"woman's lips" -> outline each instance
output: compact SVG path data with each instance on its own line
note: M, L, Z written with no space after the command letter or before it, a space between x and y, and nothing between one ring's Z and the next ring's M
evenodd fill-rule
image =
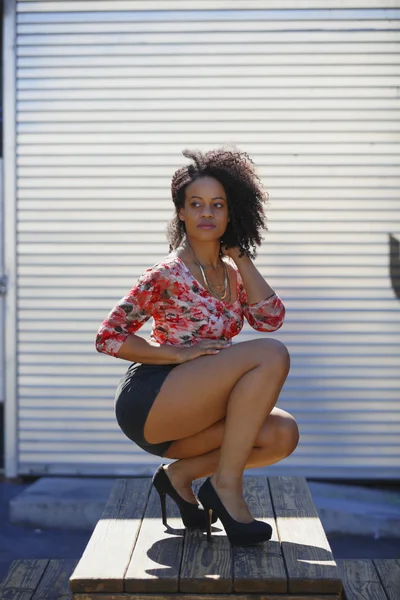
M202 224L198 225L198 228L207 229L211 229L215 228L215 225L209 224Z

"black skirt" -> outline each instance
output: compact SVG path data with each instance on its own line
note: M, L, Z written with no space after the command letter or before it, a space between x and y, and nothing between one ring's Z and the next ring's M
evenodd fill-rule
M165 379L169 373L178 364L143 364L134 362L129 367L120 381L115 394L115 413L118 424L125 435L140 447L147 452L162 457L174 440L166 441L156 444L151 444L144 439L144 426L148 415L154 401Z

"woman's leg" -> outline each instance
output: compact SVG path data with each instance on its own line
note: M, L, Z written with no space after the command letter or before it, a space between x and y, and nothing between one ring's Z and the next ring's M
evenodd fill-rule
M243 473L254 446L257 435L263 424L278 400L279 394L289 371L289 361L280 360L275 362L273 370L265 365L261 365L244 375L234 387L231 393L227 409L224 435L217 467L212 476L211 481L221 500L234 519L244 522L252 522L253 518L242 495L243 483ZM241 399L246 393L246 403Z
M179 440L194 435L226 417L228 404L232 392L237 383L247 374L259 368L264 372L265 384L260 397L261 402L265 399L265 394L272 385L277 372L282 366L288 373L289 365L289 357L287 349L278 339L258 339L235 344L222 350L216 355L205 355L177 366L168 374L149 412L144 428L144 436L148 443L159 443L170 439ZM246 381L241 399L242 403L246 405L248 396L252 394L254 386L260 387L251 375Z
M173 443L164 456L168 458L179 458L174 462L169 464L166 469L172 484L182 497L190 502L197 503L191 484L193 480L213 474L217 468L220 457L220 449L224 436L225 418L206 430L195 435ZM296 449L299 439L299 432L297 424L293 416L282 409L274 407L259 432L245 467L247 469L270 465L277 462L290 455Z
M297 424L293 416L288 412L278 407L274 407L262 426L256 437L254 448L262 448L271 458L280 457L276 460L272 460L270 464L292 453L298 443L299 435ZM190 437L175 441L171 444L164 457L177 460L174 465L183 464L183 460L203 456L221 447L225 431L225 418L208 428ZM192 471L192 480L205 476L194 471Z
M178 366L167 377L152 407L145 425L145 437L151 444L170 439L180 439L195 434L225 417L224 435L217 466L212 476L212 482L227 509L233 517L244 522L251 521L252 517L242 495L243 472L253 449L257 435L274 406L289 371L290 361L286 347L277 340L262 339L236 344L213 356L203 356Z

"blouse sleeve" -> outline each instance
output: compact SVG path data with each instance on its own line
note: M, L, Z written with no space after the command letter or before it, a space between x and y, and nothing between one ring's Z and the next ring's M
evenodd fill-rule
M116 305L109 313L102 323L97 333L95 340L95 347L97 351L117 357L118 351L128 336L138 331L151 316L159 299L162 286L161 283L164 278L160 271L151 267L144 272L139 278L136 283L131 289Z
M246 291L242 280L238 272L239 282L239 295L244 315L252 328L259 331L268 332L277 330L282 326L285 316L285 307L281 299L275 292L268 297L254 304L248 304Z

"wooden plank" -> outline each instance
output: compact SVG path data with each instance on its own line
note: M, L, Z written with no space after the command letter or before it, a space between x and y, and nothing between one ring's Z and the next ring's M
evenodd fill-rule
M233 548L233 591L238 592L270 592L283 593L287 592L287 576L275 521L267 477L244 476L244 497L253 516L257 519L269 523L273 529L271 540L257 546L241 547L237 546Z
M69 579L78 562L78 559L55 559L49 561L42 578L33 596L32 600L69 600L72 595L69 586Z
M364 600L368 599L379 600L388 600L381 583L376 569L372 560L364 559L337 559L338 568L342 578L343 584L343 588L346 600Z
M170 600L175 598L175 600L267 600L343 600L338 594L317 594L312 596L300 594L290 594L286 595L278 594L253 594L249 595L239 594L170 594L166 595L142 594L133 595L118 593L78 593L73 595L72 600Z
M70 579L70 589L74 592L122 592L124 576L132 554L148 499L151 483L151 478L138 478L134 479L120 479L116 481L101 517L96 526L85 550L75 570Z
M269 482L278 531L288 575L288 591L294 593L314 593L337 594L341 592L342 585L337 566L313 501L305 477L270 477Z
M46 559L26 559L22 560L16 560L12 562L5 578L0 586L0 596L1 600L31 600L36 589L44 573L49 561Z
M158 493L153 486L137 541L125 576L124 586L125 592L178 592L178 578L183 548L184 528L177 505L170 497L166 495L167 528L163 525L161 517L161 507Z
M198 593L228 593L232 591L232 549L221 522L217 521L212 527L212 543L207 542L206 531L186 529L185 534L181 570L179 580L179 592ZM196 496L199 488L206 478L194 480L193 487Z
M373 562L379 576L385 592L389 600L400 600L400 559L374 559Z

